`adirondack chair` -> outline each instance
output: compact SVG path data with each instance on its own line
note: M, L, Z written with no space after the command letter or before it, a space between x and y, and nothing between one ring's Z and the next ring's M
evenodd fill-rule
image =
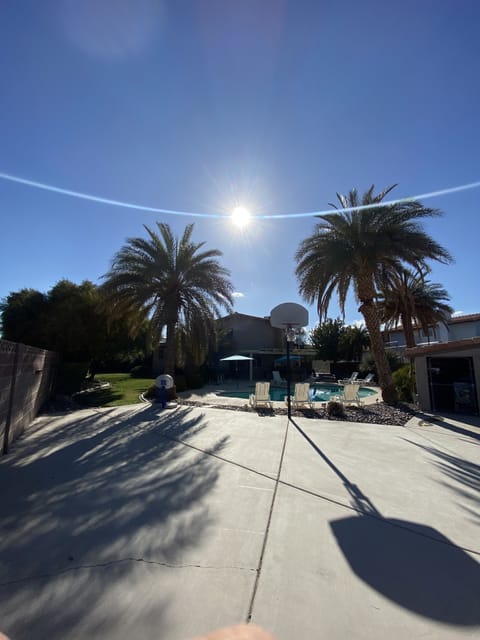
M273 405L271 400L269 391L270 387L270 382L257 382L256 385L254 394L250 394L249 399L249 403L254 409L259 405L266 405L273 409Z
M309 383L296 383L295 386L294 394L291 398L291 402L294 408L298 408L302 407L306 405L312 409L314 408L314 404L310 397L310 387ZM288 396L286 396L285 401L288 405Z
M361 406L363 403L358 393L359 385L355 383L348 383L343 386L343 393L335 397L335 399L345 404L357 404L357 406Z

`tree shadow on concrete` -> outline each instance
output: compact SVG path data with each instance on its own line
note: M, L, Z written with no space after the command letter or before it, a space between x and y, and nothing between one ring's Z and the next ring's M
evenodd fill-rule
M446 430L459 435L463 435L480 441L480 433L473 429L469 429L469 426L476 427L480 427L480 417L471 415L445 414L445 418L449 418L461 422L463 426L452 424L442 417L423 413L417 411L416 416L420 421L419 426L426 426L433 425L441 427Z
M0 482L3 489L0 505L0 596L3 630L16 639L102 637L101 629L110 628L127 629L140 610L143 616L153 620L157 632L167 601L161 594L144 593L145 574L157 565L178 566L186 562L212 522L205 499L217 482L219 461L174 441L200 433L206 426L203 415L186 410L161 415L149 409L138 410L107 411L86 415L73 414L63 419L64 427L52 428L46 423L18 445L11 455L0 460ZM220 453L227 440L217 438L210 448L211 453ZM125 605L120 606L113 596L117 590ZM136 597L135 585L143 597ZM86 620L85 611L94 612ZM108 606L97 606L108 601Z
M352 505L360 515L332 521L330 525L337 542L353 572L370 587L398 605L419 615L448 624L462 626L475 626L480 624L480 609L478 605L478 594L480 590L480 565L467 553L434 528L410 521L383 517L370 500L357 485L351 482L293 419L292 424L339 478L351 496Z
M480 492L480 465L473 462L446 452L433 446L428 446L417 443L403 437L403 440L414 446L423 450L432 456L435 467L451 481L449 482L442 482L443 486L447 487L459 495L462 499L461 507L470 514L474 516L476 520L480 520L479 498ZM464 503L470 502L476 510L470 508Z

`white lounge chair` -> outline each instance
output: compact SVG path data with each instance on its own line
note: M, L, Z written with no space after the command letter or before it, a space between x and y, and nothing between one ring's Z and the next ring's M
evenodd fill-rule
M296 383L295 386L294 394L291 398L291 402L294 408L298 408L302 407L306 405L312 409L314 408L314 404L310 396L310 387L309 383ZM285 397L285 402L288 403L288 396Z
M351 375L350 378L339 380L339 383L342 384L349 384L353 383L357 380L359 373L358 371L354 371Z
M357 383L364 384L372 384L374 380L374 376L375 377L373 373L369 373L365 378L361 379L359 379L357 378L355 382Z
M359 385L356 383L348 383L343 386L343 393L335 397L335 399L345 404L357 404L357 406L361 406L363 403L359 395Z
M266 405L273 409L273 405L271 400L269 391L270 387L270 382L257 382L256 385L254 394L250 394L249 399L249 403L254 409L259 405Z
M281 377L280 372L275 370L273 372L272 370L273 383L277 385L283 386L287 385L287 381Z

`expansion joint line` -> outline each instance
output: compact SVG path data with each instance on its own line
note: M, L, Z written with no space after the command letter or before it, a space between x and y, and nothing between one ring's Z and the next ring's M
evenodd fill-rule
M241 468L254 474L265 478L275 482L274 496L272 502L272 510L278 485L282 485L292 489L357 513L363 516L372 518L389 526L404 530L437 543L453 547L476 555L480 555L480 551L437 538L418 531L413 528L394 523L380 516L343 501L297 485L286 481L279 478L286 442L286 434L283 446L281 460L279 470L276 477L260 471L256 470L251 467L229 459L207 450L196 446L179 439L164 435L159 435L160 439L166 440L177 443L203 454L214 458L222 462Z
M268 540L271 522L279 484L280 484L280 477L285 453L289 427L290 419L288 418L284 436L282 449L280 457L278 469L275 480L275 484L266 527L261 551L260 558L253 589L248 611L246 622L250 623L253 613L253 609L257 592L263 564L264 557Z

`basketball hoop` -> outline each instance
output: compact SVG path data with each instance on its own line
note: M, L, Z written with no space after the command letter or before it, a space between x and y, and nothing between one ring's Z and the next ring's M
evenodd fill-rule
M299 304L290 302L278 305L271 311L270 318L270 323L272 327L283 329L286 341L287 369L287 397L288 419L291 420L291 378L290 355L290 343L294 341L296 328L304 327L308 325L308 310Z

